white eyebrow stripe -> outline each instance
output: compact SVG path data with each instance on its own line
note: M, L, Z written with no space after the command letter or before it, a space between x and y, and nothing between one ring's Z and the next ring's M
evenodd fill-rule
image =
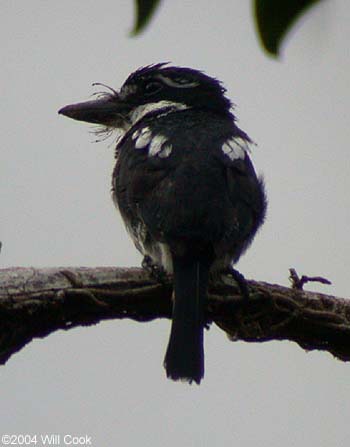
M146 115L151 112L168 108L171 108L175 110L184 110L189 107L185 104L166 100L162 100L157 102L144 104L137 107L133 110L130 116L131 126L132 126L142 119Z
M176 82L175 80L165 76L161 74L158 74L158 75L154 77L160 80L165 84L171 87L180 88L190 88L195 87L199 85L199 82L181 82ZM184 80L185 81L185 78L181 78ZM181 79L180 76L179 79Z

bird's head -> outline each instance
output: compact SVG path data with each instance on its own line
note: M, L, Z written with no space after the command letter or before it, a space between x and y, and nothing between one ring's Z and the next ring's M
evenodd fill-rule
M179 110L189 108L211 110L216 113L228 114L232 104L225 95L225 90L219 81L197 70L183 67L168 66L165 62L140 68L129 76L121 88L119 92L111 88L100 94L95 100L69 105L62 108L59 113L74 119L91 123L102 125L108 128L127 130L144 116L149 113L170 109Z

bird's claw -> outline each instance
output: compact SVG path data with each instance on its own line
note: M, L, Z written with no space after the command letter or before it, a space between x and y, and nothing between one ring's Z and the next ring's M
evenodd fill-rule
M224 269L223 274L228 275L235 281L239 289L242 298L247 299L249 298L249 291L247 282L243 274L231 266L225 270Z
M146 270L150 275L150 276L158 282L165 283L167 279L167 275L166 272L163 267L160 266L153 262L153 261L150 256L145 255L142 261L142 268Z

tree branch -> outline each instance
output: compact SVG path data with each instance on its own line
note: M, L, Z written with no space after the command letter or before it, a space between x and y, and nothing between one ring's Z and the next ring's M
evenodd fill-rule
M150 278L144 270L137 268L114 268L110 267L92 268L13 268L0 270L0 364L4 364L10 357L33 339L38 337L42 338L59 329L67 330L74 327L92 325L106 319L130 318L137 321L144 322L157 318L171 318L172 285L170 281L161 284ZM252 342L259 342L273 340L290 340L298 343L305 350L325 350L344 361L350 361L350 301L326 295L249 280L250 299L242 299L235 284L214 284L210 287L207 313L208 323L214 322L227 333L233 341L242 340Z

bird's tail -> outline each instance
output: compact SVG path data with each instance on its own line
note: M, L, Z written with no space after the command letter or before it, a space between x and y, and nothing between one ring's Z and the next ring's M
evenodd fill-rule
M204 316L210 265L197 259L188 259L173 257L174 277L174 291L175 295L174 299L171 332L164 363L166 371L168 377L174 380L184 380L190 383L194 381L199 384L204 374L204 355L203 342Z

